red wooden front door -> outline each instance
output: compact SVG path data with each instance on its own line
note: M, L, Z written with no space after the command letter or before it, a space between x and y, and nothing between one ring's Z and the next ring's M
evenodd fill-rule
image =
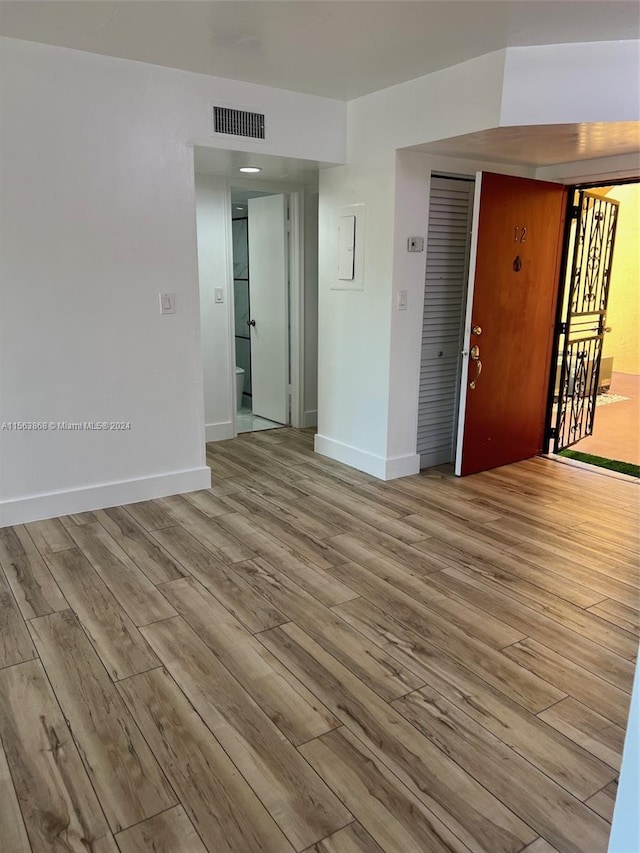
M456 472L465 475L532 457L543 449L545 413L558 286L559 258L563 231L565 188L559 184L481 172L475 263L471 265L470 287L472 294L471 306L468 310L465 351L469 352L468 371L463 371L463 377Z

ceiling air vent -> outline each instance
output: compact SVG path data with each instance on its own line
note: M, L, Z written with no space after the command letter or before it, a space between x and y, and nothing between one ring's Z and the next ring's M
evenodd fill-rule
M213 106L214 133L216 133L260 139L265 139L265 118L264 114L217 106Z

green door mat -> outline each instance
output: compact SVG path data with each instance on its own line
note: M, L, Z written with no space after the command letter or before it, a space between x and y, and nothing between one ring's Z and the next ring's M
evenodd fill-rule
M601 457L568 449L562 451L557 455L572 459L635 477L640 479L640 466L622 461L614 460Z

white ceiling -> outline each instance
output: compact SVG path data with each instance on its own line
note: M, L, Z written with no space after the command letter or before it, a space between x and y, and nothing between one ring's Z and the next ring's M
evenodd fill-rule
M621 122L529 126L517 127L501 127L416 146L408 149L468 159L534 166L544 166L605 157L635 153L640 149L640 122Z
M53 44L103 54L346 100L403 82L506 46L638 38L640 28L640 8L635 0L373 0L165 0L161 2L139 0L0 0L0 35Z

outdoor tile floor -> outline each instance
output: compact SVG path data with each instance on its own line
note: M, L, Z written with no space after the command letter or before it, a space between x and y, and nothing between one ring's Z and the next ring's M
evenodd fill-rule
M572 446L573 450L640 465L640 434L639 430L640 414L640 376L614 372L609 393L629 398L628 400L597 406L593 434Z

